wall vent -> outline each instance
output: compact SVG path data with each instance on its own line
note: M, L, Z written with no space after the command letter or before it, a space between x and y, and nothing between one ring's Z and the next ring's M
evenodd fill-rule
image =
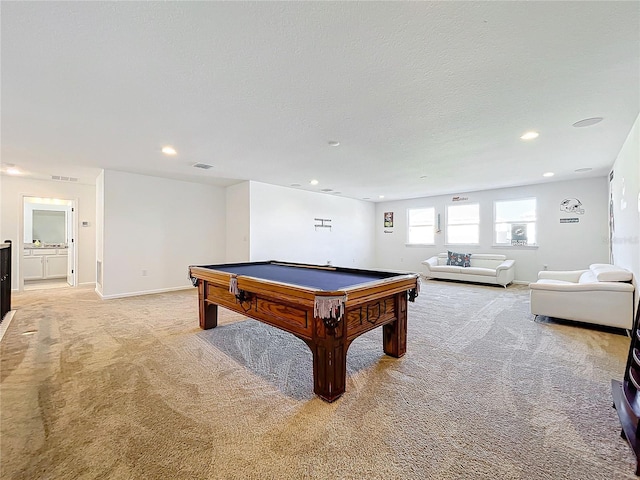
M193 166L193 167L207 170L208 169L213 168L213 166L208 164L200 163L195 163Z
M53 180L62 181L73 182L77 182L79 178L64 176L56 175L52 175L51 178Z

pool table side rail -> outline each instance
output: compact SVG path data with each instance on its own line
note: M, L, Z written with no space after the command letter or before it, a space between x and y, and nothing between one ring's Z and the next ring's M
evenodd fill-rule
M403 274L359 284L339 290L331 291L318 290L312 287L302 286L288 283L262 279L245 275L237 276L237 285L239 290L250 292L260 292L264 294L269 294L277 298L305 305L314 301L315 297L347 295L347 301L349 305L355 305L368 301L370 297L377 295L381 290L392 294L417 288L419 274ZM212 270L206 267L191 266L190 271L190 277L203 280L228 289L233 274L226 272ZM390 284L395 285L391 290Z

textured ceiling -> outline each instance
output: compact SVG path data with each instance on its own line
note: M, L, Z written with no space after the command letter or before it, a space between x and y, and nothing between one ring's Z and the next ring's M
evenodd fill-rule
M332 189L347 197L391 200L543 182L542 173L553 170L556 180L607 174L640 109L640 2L571 2L8 2L1 2L2 171L12 164L35 177L70 176L91 184L101 168L221 185L250 180L314 190ZM577 129L571 124L589 117L604 117L602 123ZM530 128L540 132L540 138L526 143L518 137ZM179 151L176 157L165 157L159 150L168 143ZM213 165L208 171L191 167L198 162ZM575 173L579 168L592 168L588 173Z

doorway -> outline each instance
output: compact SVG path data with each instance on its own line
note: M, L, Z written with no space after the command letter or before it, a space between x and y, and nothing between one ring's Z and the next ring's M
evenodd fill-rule
M75 200L23 196L23 231L21 236L19 278L19 290L29 290L71 287L76 286L76 249Z

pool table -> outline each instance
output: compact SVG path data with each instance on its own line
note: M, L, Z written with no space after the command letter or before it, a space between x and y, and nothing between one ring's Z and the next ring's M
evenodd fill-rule
M334 401L345 392L346 378L346 354L351 342L361 334L378 327L383 326L383 350L388 355L399 358L406 353L407 300L414 301L419 291L419 274L358 269L270 261L260 262L235 263L189 267L189 275L198 292L200 328L205 329L216 328L218 305L289 332L303 340L312 351L313 365L314 393L328 402Z

